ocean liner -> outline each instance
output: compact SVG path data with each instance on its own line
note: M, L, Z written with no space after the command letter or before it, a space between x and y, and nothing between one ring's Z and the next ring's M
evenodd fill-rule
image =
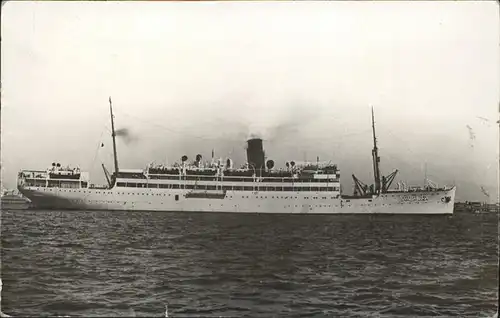
M337 165L330 162L303 162L287 161L284 169L276 169L274 161L266 158L261 138L252 138L247 141L247 162L237 169L231 159L214 159L213 150L211 160L207 161L199 153L192 161L184 154L179 162L169 166L149 164L145 169L119 169L111 97L109 101L113 145L114 173L110 172L102 165L107 182L107 186L95 186L89 182L89 173L76 168L63 167L56 162L47 170L23 170L18 173L18 190L30 199L36 208L51 209L154 211L210 212L326 214L453 214L456 187L439 187L430 182L423 187L410 187L401 181L394 190L390 188L397 174L398 169L387 176L381 176L374 117L372 107L372 121L373 139L372 162L375 182L368 187L353 174L354 194L343 196L340 183L340 170Z

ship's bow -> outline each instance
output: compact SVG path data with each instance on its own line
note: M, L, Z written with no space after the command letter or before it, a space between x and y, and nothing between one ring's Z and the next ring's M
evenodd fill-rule
M454 210L455 196L456 190L456 186L453 186L451 189L446 192L445 193L443 198L441 199L445 206L444 208L446 214L453 214Z

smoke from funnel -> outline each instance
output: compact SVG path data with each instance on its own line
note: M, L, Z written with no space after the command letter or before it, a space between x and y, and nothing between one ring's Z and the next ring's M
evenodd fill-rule
M122 139L125 143L125 144L129 144L137 140L137 137L130 133L129 129L127 128L122 128L115 131L115 136L116 136Z
M271 142L281 142L295 138L300 135L303 130L308 127L316 121L321 113L316 111L311 102L297 100L286 104L283 110L273 113L266 113L265 118L260 118L254 115L248 117L249 121L245 126L247 132L246 139L259 138Z

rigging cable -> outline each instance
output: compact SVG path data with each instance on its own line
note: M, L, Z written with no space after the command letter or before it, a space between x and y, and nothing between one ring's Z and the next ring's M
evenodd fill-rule
M236 140L236 139L221 137L205 137L187 133L167 127L163 125L132 115L121 110L115 111L119 113L128 117L147 124L159 128L169 131L176 134L202 140L223 140L240 143L241 141L240 139ZM371 131L371 128L362 131L338 135L338 137L342 138L354 136L364 134ZM273 144L275 138L270 139L266 141ZM329 140L328 143L332 143Z
M100 148L103 147L102 137L104 133L105 130L107 130L107 126L105 126L101 133L100 137L99 138L99 142L95 152L94 157L90 165L90 169L92 170L94 168L95 162L99 152Z
M140 118L136 116L131 115L121 110L119 110L115 112L117 112L122 114L133 119L140 121L149 125L164 129L173 133L179 134L185 136L187 136L198 139L205 140L222 139L220 138L209 138L198 136L175 130L159 124L151 122L151 121ZM229 139L228 139L226 140L231 140Z

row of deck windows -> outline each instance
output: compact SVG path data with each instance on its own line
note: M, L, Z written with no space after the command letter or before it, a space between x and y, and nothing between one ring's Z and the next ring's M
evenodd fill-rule
M86 201L82 200L70 200L71 202L76 204L89 202L90 203L95 203L100 204L104 203L115 204L121 204L125 205L130 204L134 205L137 202L118 201L114 201L94 200L90 200ZM327 204L321 205L308 205L304 204L302 205L287 205L283 207L285 208L289 208L296 207L294 208L301 207L306 207L310 208L317 207L323 208L330 207L338 207L338 205L325 205ZM224 204L221 204L221 207L224 207ZM209 204L210 208L213 204ZM238 205L234 205L234 207L238 207ZM151 204L151 201L147 203ZM161 204L163 205L163 201Z
M190 185L168 184L155 184L135 183L131 183L117 182L117 187L150 188L177 189L185 189L208 190L216 190L239 191L306 191L339 191L339 187L312 187L308 186L296 187L283 187L261 186L230 186L222 185L224 186L208 185Z
M224 181L247 182L254 182L253 177L235 177L225 176L221 179L213 176L194 176L158 175L150 175L149 179L177 180L207 181ZM323 179L312 179L314 178L300 179L292 178L286 177L288 178L262 178L260 182L282 183L285 182L304 183L308 182L321 183L333 182L337 182L340 180L337 178Z
M25 183L26 186L44 187L55 188L68 188L72 189L77 188L87 188L88 184L87 182L81 181L83 182L77 181L69 181L49 180L48 182L44 181L36 180L30 180Z
M388 204L384 203L380 204L361 204L361 206L387 206L409 204L426 204L431 202L400 202L396 203ZM122 195L129 195L164 196L168 195L164 193L153 194L145 193L135 193L119 192L115 194ZM241 196L241 198L254 199L268 199L268 196ZM271 199L298 199L298 197L278 196L272 196ZM106 202L110 203L114 201L103 201L81 200L74 200L72 201L91 202L96 202L94 203L102 202L102 203ZM314 200L319 199L328 199L328 197L310 197ZM73 191L76 192L82 192L86 193L87 191L75 190L66 190L69 192ZM346 204L345 205L350 207L353 204L349 204L350 200L345 200ZM178 201L179 199L179 194L175 194L175 200ZM341 195L338 195L330 199L339 199ZM113 192L104 192L103 190L102 194L113 194ZM45 189L45 187L42 187L44 191L48 190L52 191L52 189ZM308 197L304 197L300 199L311 199ZM101 192L97 190L96 194L101 194ZM230 196L227 198L232 199L234 196ZM172 196L169 193L168 196ZM373 202L370 199L369 202ZM120 203L117 200L116 203ZM441 201L435 201L438 203ZM92 192L88 191L89 194ZM66 191L65 189L61 191ZM127 202L123 202L124 204Z
M235 191L287 191L298 192L307 191L316 192L335 191L339 191L339 187L263 187L265 186L258 187L226 186L208 186L178 185L176 184L172 185L168 185L163 184L159 185L149 184L146 188L154 188L169 189L210 190ZM27 186L31 186L44 188L77 189L83 189L77 186L70 187L60 186L50 186L46 187L45 184L41 185L37 184L26 184ZM133 184L122 184L118 183L117 186L120 187L128 187L141 188L141 186L133 186Z

